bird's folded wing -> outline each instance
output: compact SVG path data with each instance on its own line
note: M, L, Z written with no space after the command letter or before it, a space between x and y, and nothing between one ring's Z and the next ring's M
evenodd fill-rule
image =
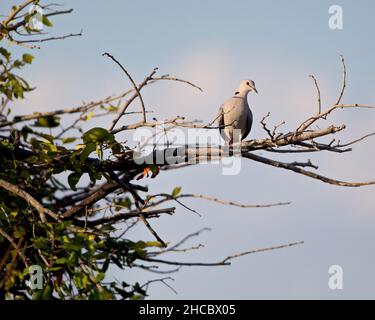
M227 141L228 138L225 132L225 126L226 124L224 118L224 110L222 105L219 109L218 116L217 114L216 121L219 127L219 130L220 134L225 141Z
M253 121L251 112L250 111L247 115L247 118L245 131L241 138L242 140L245 139L250 132L252 125L252 121Z
M222 105L219 109L216 119L216 120L217 123L219 127L224 126L224 113Z

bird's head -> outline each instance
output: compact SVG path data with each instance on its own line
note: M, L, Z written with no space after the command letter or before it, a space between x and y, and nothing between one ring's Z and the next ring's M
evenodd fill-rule
M259 93L258 92L256 88L255 83L253 80L246 79L246 80L241 81L238 91L239 92L247 93L253 91L255 91L255 93Z

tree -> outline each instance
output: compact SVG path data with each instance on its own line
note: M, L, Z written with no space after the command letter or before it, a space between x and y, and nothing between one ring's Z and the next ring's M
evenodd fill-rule
M342 83L336 102L326 109L322 108L319 85L315 77L311 76L317 92L317 112L299 125L294 131L281 133L282 122L271 129L266 122L268 115L260 122L268 138L250 140L229 146L199 145L153 144L150 152L145 154L144 150L130 148L130 143L118 140L118 133L143 128L163 127L161 135L176 128L219 130L214 121L205 125L179 116L164 121L150 120L141 92L145 87L163 81L180 82L200 90L198 86L188 81L167 75L159 76L155 68L138 85L119 61L108 52L102 55L118 66L133 86L125 92L96 101L92 101L73 108L14 116L13 103L34 89L17 73L33 61L34 56L26 52L18 59L5 45L6 41L31 51L44 42L80 36L82 32L56 37L45 37L38 26L52 27L51 17L71 13L73 9L60 11L53 5L42 5L39 0L28 0L12 9L0 26L0 127L1 131L0 140L0 297L12 299L136 299L146 297L146 288L151 282L160 281L166 285L170 277L130 284L107 281L106 274L111 264L120 268L136 267L152 272L160 272L159 267L173 266L162 273L175 272L182 266L206 266L229 265L232 259L248 254L293 246L303 242L291 243L234 254L213 263L176 261L160 258L164 253L191 250L199 247L181 248L189 239L200 234L203 230L190 234L174 245L168 243L151 225L149 220L174 213L177 207L164 205L173 202L195 212L181 201L185 198L201 198L223 204L246 208L267 207L289 204L244 205L203 195L184 194L179 186L169 193L150 194L147 188L137 181L147 177L156 178L161 170L169 170L206 161L236 156L284 169L337 186L356 187L375 184L375 181L361 182L347 182L334 179L309 170L318 169L310 160L305 162L284 162L258 155L256 151L285 154L320 152L342 153L351 151L351 146L367 138L370 134L346 143L335 141L323 142L318 138L329 137L345 129L345 125L334 125L313 129L313 125L329 117L332 112L345 108L373 108L372 106L342 103L346 82L346 66L342 56ZM139 221L155 236L155 241L131 241L126 238L128 229ZM25 280L32 281L36 275L30 274L30 266L41 266L43 284L42 288L32 288ZM112 115L112 121L108 128L94 126L94 118ZM133 113L140 115L141 121L119 127L118 122ZM129 111L131 105L138 98L141 104L141 111ZM93 122L91 130L83 132L79 125ZM60 125L62 117L73 117L69 125ZM119 237L118 224L126 221L132 223L128 227L121 223L122 232ZM57 178L58 174L66 174L67 180ZM90 182L84 181L88 175Z

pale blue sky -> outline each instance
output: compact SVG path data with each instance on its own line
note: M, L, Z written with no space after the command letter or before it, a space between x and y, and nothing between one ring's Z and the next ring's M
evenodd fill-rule
M210 121L216 114L219 105L233 93L242 78L255 79L260 94L249 98L255 118L251 139L265 136L258 121L270 110L272 124L286 119L286 130L291 130L302 120L316 111L315 91L308 74L315 74L321 86L323 106L328 106L337 97L341 76L340 53L345 56L348 72L348 87L343 101L347 103L362 103L375 104L374 19L375 6L373 1L90 1L59 1L75 9L72 15L55 18L54 35L83 31L83 37L48 43L35 53L36 59L24 74L38 89L16 107L19 113L75 106L82 101L105 97L129 87L118 68L101 55L105 50L115 55L139 81L155 66L160 67L160 74L169 73L195 82L205 90L201 93L179 84L163 83L146 89L144 95L147 106L161 119L178 115ZM245 203L265 203L279 201L292 201L291 206L266 209L242 209L222 206L199 200L185 201L203 214L201 218L179 207L174 217L164 217L152 223L165 240L176 241L188 234L204 227L212 227L211 231L194 240L191 244L204 243L206 248L187 254L173 255L174 260L215 261L233 253L273 245L302 240L305 245L240 258L228 267L206 268L184 268L173 276L177 296L166 287L155 284L148 290L153 299L182 298L211 299L282 298L375 298L374 209L374 187L347 189L328 185L288 172L243 160L241 174L236 176L223 176L219 165L205 165L159 174L158 179L148 181L151 192L170 191L178 184L187 193L201 193ZM326 154L303 155L295 159L303 160L310 158L318 164L323 174L352 181L374 179L375 138L354 147L354 152L347 154ZM358 137L374 130L375 110L344 110L337 113L323 125L347 123L348 129L340 136L343 140ZM340 264L344 271L344 290L332 291L327 287L329 265ZM333 31L328 28L328 7L333 4L341 4L344 14L344 30ZM115 276L126 281L156 278L153 274L115 270ZM135 238L153 238L140 226L131 235ZM0 13L13 2L1 0Z

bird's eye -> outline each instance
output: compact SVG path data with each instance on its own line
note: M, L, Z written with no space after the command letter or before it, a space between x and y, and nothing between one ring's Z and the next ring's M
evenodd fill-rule
M247 85L250 85L249 81L248 83L247 81Z

